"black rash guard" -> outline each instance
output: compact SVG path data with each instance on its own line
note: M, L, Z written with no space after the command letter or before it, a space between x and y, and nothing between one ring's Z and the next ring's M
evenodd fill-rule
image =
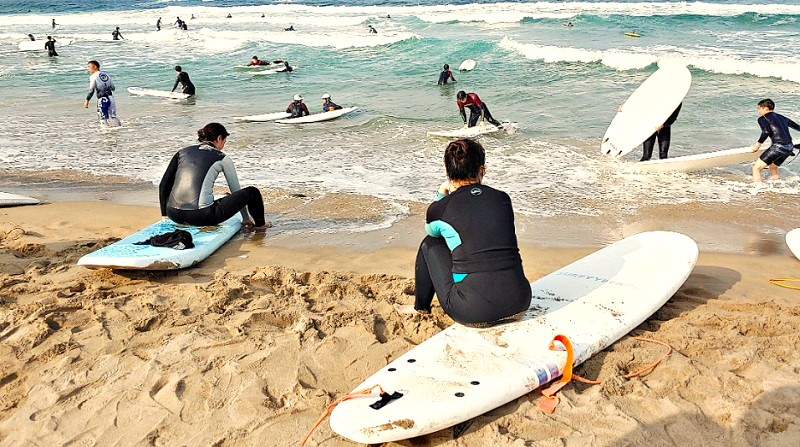
M191 81L187 72L181 72L177 75L172 91L174 91L180 83L182 86L182 93L193 95L195 94L195 86Z
M456 82L453 75L452 71L448 69L449 70L443 70L440 74L439 80L438 80L437 84L439 85L443 85L447 84L449 80Z
M762 132L757 142L762 143L769 137L773 145L786 146L794 144L788 129L791 128L800 131L800 126L789 118L774 112L768 112L757 119Z

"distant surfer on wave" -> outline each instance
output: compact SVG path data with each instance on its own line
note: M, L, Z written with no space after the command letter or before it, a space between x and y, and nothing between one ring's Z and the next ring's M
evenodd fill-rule
M290 25L290 27L284 29L284 31L295 31L294 27L292 26L294 25Z
M260 60L257 56L253 56L250 62L246 65L251 66L263 66L270 65L270 62L262 60Z
M524 273L515 232L514 213L509 196L505 193L482 184L485 173L485 151L477 141L460 139L450 143L445 150L444 163L448 179L440 185L435 201L427 209L425 229L428 236L423 239L416 258L415 275L415 310L429 313L434 294L447 315L462 324L481 324L497 322L516 315L528 309L531 301L531 289Z
M195 86L191 81L188 73L182 71L182 66L175 66L174 68L177 73L177 76L173 87L171 91L175 91L179 84L181 85L182 89L182 93L190 95L195 95Z
M325 112L331 111L338 110L342 109L342 107L332 102L330 93L324 93L321 98L322 98L322 111Z
M498 127L502 127L502 124L493 118L486 104L480 100L479 96L475 93L467 93L464 91L459 91L457 94L457 103L465 128L474 127L480 118L482 122L486 121ZM466 116L465 107L470 109L470 116L468 121Z
M290 113L292 118L300 117L309 115L310 113L307 106L303 101L303 97L297 93L293 99L293 101L287 107L285 111L286 113Z
M376 34L378 33L376 29L371 25L368 25L368 33L371 34Z
M34 36L32 34L28 34L28 39L29 37L30 41L34 41L36 40Z
M217 225L229 219L239 211L242 216L244 226L266 227L263 199L259 190L253 186L241 188L232 160L222 152L229 134L223 125L216 123L210 123L197 132L200 144L187 147L179 151L174 155L163 176L159 186L159 197L162 218L168 217L176 223L200 226L208 226ZM215 201L213 194L214 182L221 172L224 175L231 193Z
M437 85L446 85L449 81L456 82L452 72L450 69L449 64L444 64L443 70L440 74Z
M759 114L758 123L761 129L761 134L758 140L750 147L753 152L757 152L768 137L772 141L769 148L763 152L752 168L753 182L758 183L763 182L761 172L765 167L769 166L770 173L769 180L776 180L781 179L778 169L789 156L793 154L794 147L789 128L800 131L800 126L789 118L774 112L775 104L771 99L764 99L758 103L757 109Z
M88 108L89 102L92 97L96 92L97 100L97 112L99 117L105 124L118 126L122 124L117 116L115 100L113 94L115 87L111 78L106 72L100 70L100 65L98 61L93 60L88 62L87 69L90 74L89 86L89 90L84 103L84 108Z
M160 17L159 17L156 23L157 31L160 31L161 29L162 18Z

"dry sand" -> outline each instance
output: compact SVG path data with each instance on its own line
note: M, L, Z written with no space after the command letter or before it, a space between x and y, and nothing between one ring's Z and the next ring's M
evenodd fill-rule
M76 267L77 258L157 220L156 208L92 202L0 209L0 446L139 446L295 446L329 401L348 391L392 359L452 323L437 307L431 315L399 315L392 305L413 303L413 246L402 241L360 251L345 245L308 244L299 249L282 238L258 235L236 239L195 269L164 273L129 273ZM568 385L556 413L548 416L537 411L539 397L535 392L479 417L463 436L453 441L450 430L399 443L408 446L798 446L800 439L800 292L768 284L771 276L796 276L800 262L784 252L764 255L702 253L693 274L672 299L634 332L672 344L676 351L650 375L627 381L619 377L656 357L661 349L626 337L579 367L577 373L606 380L602 386ZM526 272L531 281L591 252L596 248L522 248ZM325 423L308 445L349 446L356 445L333 434Z

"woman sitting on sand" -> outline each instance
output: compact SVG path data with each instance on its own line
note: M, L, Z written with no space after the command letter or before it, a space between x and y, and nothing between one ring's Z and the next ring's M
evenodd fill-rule
M202 144L186 147L175 154L162 178L159 189L161 211L162 217L168 216L173 222L198 226L208 226L220 224L241 211L244 226L265 227L263 199L259 190L253 186L241 189L232 160L222 150L229 135L224 126L218 123L210 123L198 131L198 141ZM231 194L214 201L213 188L216 179L220 173L224 174Z
M443 310L456 321L463 324L491 323L513 316L527 309L531 301L530 285L524 274L514 226L514 215L510 199L506 193L481 184L485 171L485 151L477 141L460 139L450 143L445 150L444 161L448 179L440 186L436 200L428 207L425 228L428 235L422 242L417 257L415 271L416 297L414 308L418 311L429 312L435 292Z

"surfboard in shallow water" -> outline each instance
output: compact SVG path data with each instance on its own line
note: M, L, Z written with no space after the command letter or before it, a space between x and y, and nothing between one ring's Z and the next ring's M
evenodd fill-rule
M268 122L286 118L291 117L291 113L281 112L277 112L273 113L263 114L258 115L238 116L233 118L238 121L249 122Z
M688 172L742 163L747 162L751 163L755 161L763 151L763 149L753 153L749 147L724 150L707 153L675 157L665 159L651 160L636 163L632 165L633 169L640 172Z
M284 124L297 124L321 122L332 120L357 110L357 107L348 107L337 110L308 115L303 117L284 119L276 120L277 123Z
M503 127L498 127L490 124L474 126L467 128L463 128L441 131L430 131L426 134L431 137L458 138L471 138L486 134L494 133L505 130L508 134L513 134L517 127L517 123L511 122L502 122Z
M173 92L161 90L152 89L137 87L128 87L128 92L134 95L141 96L149 96L165 98L172 99L186 99L192 96L187 94L177 92Z
M476 66L477 62L475 60L471 59L467 59L462 62L459 66L459 70L462 71L469 71L473 70Z

